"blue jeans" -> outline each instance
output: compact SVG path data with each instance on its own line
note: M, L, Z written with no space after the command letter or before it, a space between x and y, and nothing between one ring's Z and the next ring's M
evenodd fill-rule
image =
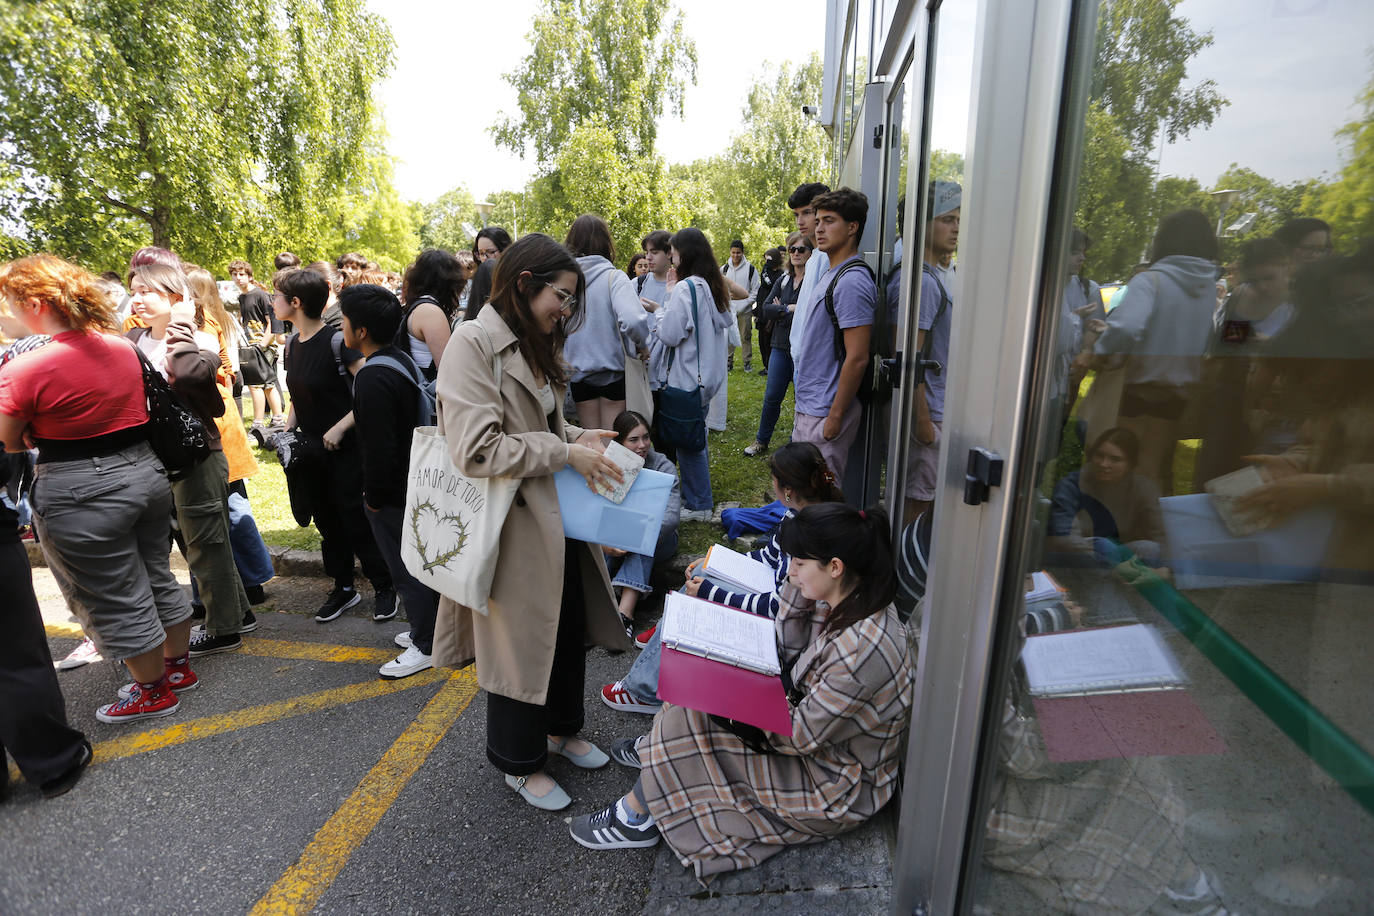
M239 575L245 586L260 585L272 579L275 574L271 556L262 539L252 514L251 506L242 482L236 481L229 485L228 505L230 526L229 533L233 556Z
M782 402L793 380L794 364L790 351L773 349L769 358L765 392L756 441L764 446L768 445L780 414Z
M695 452L680 447L677 454L683 500L685 507L690 510L713 510L714 506L710 480L708 447Z
M648 703L661 703L657 696L657 688L662 650L659 632L656 628L647 645L639 654L628 673L621 681L622 686L640 701Z
M607 557L608 568L613 575L612 586L628 588L647 595L652 590L649 583L654 565L665 560L675 554L678 540L677 528L661 530L653 556L631 553L619 558Z

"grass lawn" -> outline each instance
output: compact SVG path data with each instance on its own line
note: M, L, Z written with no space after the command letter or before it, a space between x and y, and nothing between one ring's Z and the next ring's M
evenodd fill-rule
M734 502L744 506L759 506L773 500L766 456L746 458L742 450L753 441L757 429L765 382L762 376L737 369L729 373L729 402L726 431L709 433L710 472L715 503ZM255 519L266 543L272 546L318 550L321 539L314 527L300 528L292 517L284 475L271 452L257 451L262 469L246 482ZM710 545L723 540L723 528L713 523L685 522L681 527L679 553L691 557L701 556ZM771 444L777 446L789 441L792 427L793 399L789 388ZM745 549L751 539L742 537L737 546Z

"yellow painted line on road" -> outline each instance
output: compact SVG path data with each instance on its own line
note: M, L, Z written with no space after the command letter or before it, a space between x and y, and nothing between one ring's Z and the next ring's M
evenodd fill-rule
M316 905L354 853L379 822L407 784L478 692L475 676L469 669L451 675L446 683L356 787L351 795L320 829L298 859L250 911L250 916L309 913Z
M397 654L398 650L297 641L245 637L242 652L253 656L317 661L380 664L392 660ZM84 638L84 633L81 627L75 624L50 624L45 625L46 636L53 638Z
M298 641L253 638L245 637L242 651L246 654L264 657L332 662L364 662L372 664L382 664L395 658L399 650L337 645Z
M281 701L192 720L164 728L153 729L100 742L94 748L96 762L107 762L254 726L320 711L338 706L434 684L451 676L453 672L442 669L430 669L399 680L376 679L339 688L334 688ZM469 671L465 676L475 682L475 676Z

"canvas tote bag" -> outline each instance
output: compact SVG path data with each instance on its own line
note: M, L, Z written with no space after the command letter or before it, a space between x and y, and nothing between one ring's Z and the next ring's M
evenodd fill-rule
M652 425L653 419L653 400L649 380L647 363L638 356L638 349L633 340L622 334L621 338L622 348L625 354L625 368L624 377L626 393L626 408L638 412ZM614 295L613 281L615 272L608 270L608 284L611 288L610 295Z
M496 568L501 531L521 479L508 477L470 477L459 472L449 457L440 416L439 426L417 427L413 432L400 557L409 572L420 582L452 600L485 615L489 613L488 600ZM499 387L501 376L501 357L494 352L492 367Z

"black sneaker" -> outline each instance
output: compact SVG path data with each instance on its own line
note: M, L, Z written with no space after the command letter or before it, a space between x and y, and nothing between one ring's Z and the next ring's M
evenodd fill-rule
M634 768L642 768L642 762L639 751L640 742L646 739L648 735L642 735L637 737L620 739L613 744L610 753L611 758L622 765Z
M193 632L189 643L188 654L194 657L241 649L242 641L238 634L228 634L216 636L210 635L205 629L198 632Z
M320 623L327 622L337 619L344 611L356 605L361 599L355 588L335 588L330 592L328 597L315 616L315 620Z
M633 826L622 820L617 809L621 803L617 802L594 814L578 816L571 820L570 833L574 840L585 847L594 849L641 848L652 847L660 841L660 831L651 820L641 826Z
M72 789L78 782L93 758L93 750L89 741L83 739L81 751L76 761L67 771L51 780L42 784L40 790L44 798L49 799L59 797ZM8 778L8 767L4 775Z
M245 589L250 605L259 605L265 603L266 599L265 590L261 584L255 585L246 585Z
M387 621L394 618L397 614L396 599L396 591L392 588L376 589L373 616L375 622Z
M202 622L206 619L207 613L206 606L200 602L192 602L192 608L191 621Z
M258 627L258 621L254 613L248 609L243 617L239 633L247 633L255 631Z

